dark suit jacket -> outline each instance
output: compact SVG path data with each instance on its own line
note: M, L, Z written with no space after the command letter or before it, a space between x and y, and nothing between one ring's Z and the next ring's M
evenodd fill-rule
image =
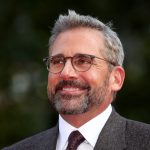
M114 108L109 118L99 136L96 144L94 150L124 150L122 149L131 150L150 150L150 125L130 120L124 118L115 112ZM7 147L1 150L56 150L56 146L58 134L59 133L58 124L55 127L43 132L19 142L9 147Z

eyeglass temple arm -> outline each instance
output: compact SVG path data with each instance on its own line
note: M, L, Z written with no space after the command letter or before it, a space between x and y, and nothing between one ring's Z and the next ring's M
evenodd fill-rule
M97 58L105 61L108 62L113 65L115 66L117 65L113 63L104 59L94 56L94 58Z

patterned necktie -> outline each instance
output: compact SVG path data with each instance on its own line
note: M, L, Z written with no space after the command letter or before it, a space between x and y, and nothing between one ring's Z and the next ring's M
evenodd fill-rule
M66 150L76 150L77 148L85 139L79 131L73 131L70 135L68 139L68 145Z

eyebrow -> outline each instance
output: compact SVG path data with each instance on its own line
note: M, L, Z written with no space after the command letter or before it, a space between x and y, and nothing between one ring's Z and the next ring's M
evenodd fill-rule
M91 54L80 53L76 53L72 56L66 56L69 57L73 57L78 54L81 55L79 54L84 55L89 55ZM53 56L51 57L56 56L60 56L65 58L64 54L62 53L58 54L52 56L52 55L49 57Z
M60 53L61 54L52 55L49 57L59 56L64 57L64 54Z

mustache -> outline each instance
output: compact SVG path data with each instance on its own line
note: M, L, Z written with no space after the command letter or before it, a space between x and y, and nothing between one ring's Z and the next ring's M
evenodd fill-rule
M89 84L85 83L83 83L72 80L68 81L62 80L56 85L55 89L55 93L59 90L60 90L65 86L69 86L79 88L83 90L86 89L89 91L91 90L91 86Z

